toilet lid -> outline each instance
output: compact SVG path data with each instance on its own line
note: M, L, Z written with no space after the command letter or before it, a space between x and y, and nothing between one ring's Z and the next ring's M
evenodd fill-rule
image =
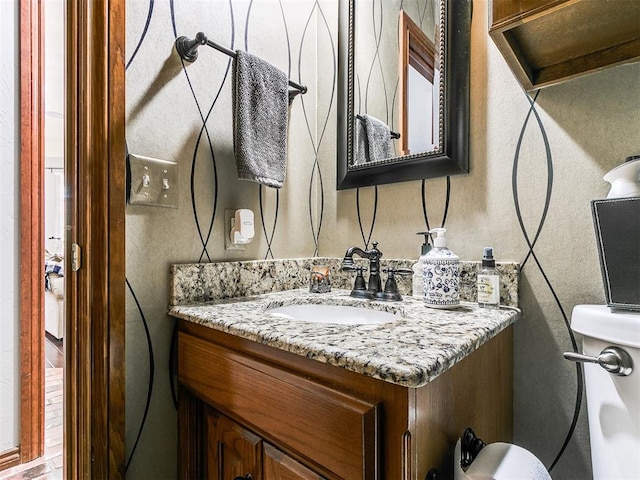
M621 311L612 312L610 308L604 305L578 305L573 308L571 323L571 327L573 331L593 338L631 347L640 348L640 313Z

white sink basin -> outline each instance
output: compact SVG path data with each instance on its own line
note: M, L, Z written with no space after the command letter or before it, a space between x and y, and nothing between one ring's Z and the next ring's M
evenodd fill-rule
M280 318L284 318L298 321L329 324L353 325L368 324L382 324L394 322L402 317L393 313L365 308L349 306L308 304L295 304L267 309L266 313Z

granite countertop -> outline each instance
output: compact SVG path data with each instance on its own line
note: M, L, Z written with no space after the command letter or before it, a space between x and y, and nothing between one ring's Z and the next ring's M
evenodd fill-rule
M334 290L326 294L310 294L307 289L300 289L206 302L170 306L170 315L243 338L392 383L410 387L421 387L437 377L518 319L520 312L517 308L505 307L498 309L479 308L476 303L462 302L459 308L452 310L438 310L424 307L421 300L406 296L402 302L383 302L357 299L349 296L350 290ZM316 323L287 319L264 313L268 308L303 303L357 306L395 313L399 318L392 323L351 325Z

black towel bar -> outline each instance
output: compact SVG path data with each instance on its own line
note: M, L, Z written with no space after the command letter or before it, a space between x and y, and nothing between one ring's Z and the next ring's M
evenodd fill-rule
M401 138L401 134L393 131L390 131L390 137L393 139L399 139ZM365 120L363 119L365 118L358 114L358 115L355 116L360 120Z
M181 36L176 39L175 44L176 51L184 61L193 62L198 58L197 48L201 45L207 45L235 59L237 53L208 39L206 35L202 32L198 32L193 40L191 40L185 36ZM307 91L307 87L292 81L289 81L289 85L304 95Z

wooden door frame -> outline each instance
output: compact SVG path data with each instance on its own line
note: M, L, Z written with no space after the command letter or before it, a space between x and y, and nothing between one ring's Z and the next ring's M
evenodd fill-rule
M125 400L125 334L125 0L78 0L67 4L67 84L65 164L66 190L71 193L66 205L67 225L66 245L78 244L81 250L79 271L73 272L69 251L65 258L67 271L65 288L66 310L65 373L68 379L65 383L65 478L91 478L102 479L125 478L124 408Z
M66 66L65 211L65 295L64 466L66 478L124 479L125 461L124 424L125 272L125 0L79 0L67 3ZM41 0L20 0L21 132L21 286L21 435L17 464L43 454L44 397L43 378L44 337L43 318L43 148L43 47ZM72 243L81 246L81 268L74 273L70 256Z
M21 406L20 417L20 443L15 464L24 463L43 455L44 451L44 212L44 110L43 87L44 77L42 7L40 0L21 0L19 13L20 37L20 189L21 220L20 247L20 391Z

